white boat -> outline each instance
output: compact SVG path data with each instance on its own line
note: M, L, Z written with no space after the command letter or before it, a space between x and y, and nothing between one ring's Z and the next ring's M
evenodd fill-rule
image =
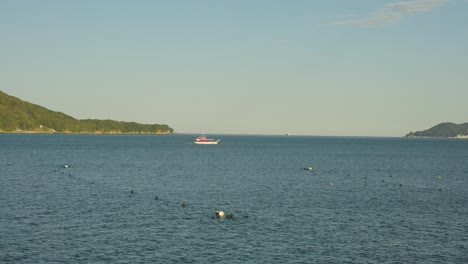
M195 139L194 144L211 144L209 145L215 144L219 144L220 142L220 140L218 139L212 139L208 138L204 135L200 135Z

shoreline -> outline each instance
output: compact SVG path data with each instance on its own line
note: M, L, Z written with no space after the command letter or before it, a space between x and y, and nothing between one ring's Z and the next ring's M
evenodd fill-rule
M450 137L439 137L423 136L404 136L407 138L413 138L430 139L468 139L468 135L466 136L462 136L458 135L460 136Z
M35 131L0 131L0 134L67 134L74 135L72 134L81 135L167 135L174 134L174 132L156 132L152 133L148 132L51 132L39 131L41 132Z

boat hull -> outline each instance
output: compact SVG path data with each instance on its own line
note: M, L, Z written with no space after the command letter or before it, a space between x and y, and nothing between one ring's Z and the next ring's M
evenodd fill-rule
M211 145L214 145L219 144L220 140L215 140L213 141L194 141L194 144Z

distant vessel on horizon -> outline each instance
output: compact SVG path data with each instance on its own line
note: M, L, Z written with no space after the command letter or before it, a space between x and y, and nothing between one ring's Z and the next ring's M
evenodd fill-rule
M194 143L195 144L207 144L212 145L221 143L219 139L211 139L209 138L205 135L201 135L197 137L196 136Z

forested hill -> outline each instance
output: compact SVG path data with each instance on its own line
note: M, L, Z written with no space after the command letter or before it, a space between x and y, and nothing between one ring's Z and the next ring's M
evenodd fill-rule
M133 122L122 122L111 120L99 120L91 119L79 120L63 113L49 110L41 106L24 101L0 91L0 132L11 132L20 133L24 132L43 133L90 133L95 134L99 133L106 134L117 134L121 133L130 134L168 134L173 133L173 129L164 124L141 124Z
M408 137L461 137L468 136L468 123L459 124L451 123L441 123L429 129L423 131L411 132L406 135Z

